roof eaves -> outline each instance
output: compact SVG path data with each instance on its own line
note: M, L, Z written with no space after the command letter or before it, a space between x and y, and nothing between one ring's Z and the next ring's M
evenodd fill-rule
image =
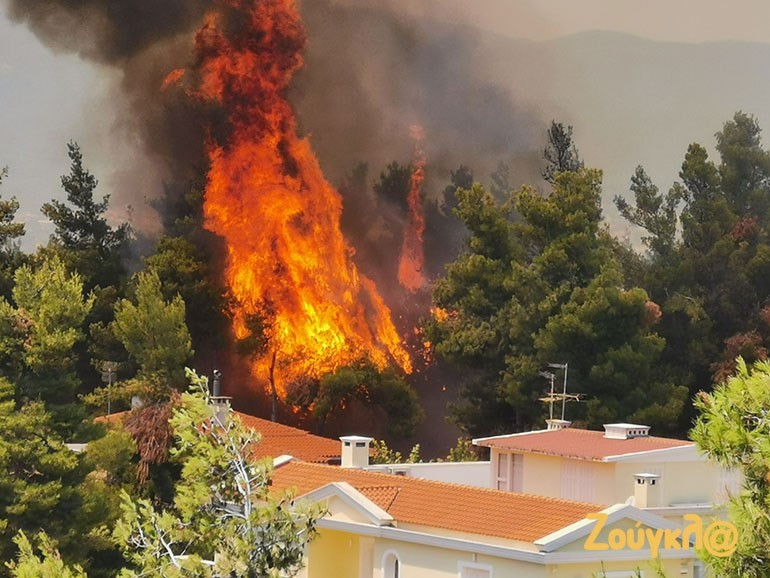
M662 454L666 454L693 448L695 444L694 442L666 448L660 448L649 450L619 454L608 456L604 456L600 461L607 462L611 462L632 461L639 457L644 457L654 455L658 456ZM705 456L699 454L699 459L702 461L706 460Z
M479 438L475 438L471 440L474 445L483 445L482 442L486 442L494 440L503 439L507 439L515 437L527 436L528 435L545 433L552 430L542 429L544 430L534 430L526 432L522 432L511 434L505 434L496 436L492 436Z

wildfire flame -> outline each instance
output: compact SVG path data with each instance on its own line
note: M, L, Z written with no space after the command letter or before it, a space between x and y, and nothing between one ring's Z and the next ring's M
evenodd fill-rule
M425 221L422 208L422 187L425 175L426 156L422 144L424 137L424 130L419 126L411 126L412 137L415 141L415 151L413 167L410 182L410 188L407 199L409 209L407 226L405 228L398 273L398 278L401 285L413 293L427 284L423 274L424 259L423 244L423 236L425 228Z
M226 10L210 14L197 37L200 81L199 96L220 104L227 115L229 135L225 143L209 142L210 168L204 203L205 226L225 238L227 249L226 280L239 305L234 316L234 330L238 338L249 336L249 320L255 316L269 317L269 349L254 365L255 375L265 379L274 353L278 359L275 373L280 392L289 380L308 375L316 377L366 356L381 368L393 359L405 372L411 372L411 363L384 303L372 281L360 274L352 260L353 250L344 239L340 227L342 199L325 178L307 139L297 137L294 113L285 95L293 74L301 66L305 35L294 0L221 0Z

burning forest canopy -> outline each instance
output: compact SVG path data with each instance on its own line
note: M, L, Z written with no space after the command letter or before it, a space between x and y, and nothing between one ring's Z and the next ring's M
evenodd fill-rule
M304 19L315 32L308 46L306 28L295 2L168 2L163 4L35 1L9 3L11 17L24 21L48 44L122 70L120 92L149 156L163 159L164 198L153 204L161 209L168 232L198 166L206 167L201 225L222 240L213 243L231 299L233 329L237 342L253 344L254 374L283 392L286 385L307 377L318 379L335 368L366 360L381 370L390 365L407 375L412 372L418 340L413 333L419 315L427 312L429 279L458 247L460 224L436 200L434 220L443 221L452 249L437 238L435 260L423 247L426 158L435 175L447 172L460 153L451 141L475 120L460 116L456 97L482 89L500 111L512 109L505 96L475 76L472 59L454 57L473 50L471 36L448 26L428 36L421 26L375 5L310 2L302 5ZM372 198L360 160L382 164L385 157L402 158L401 170L410 172L408 188L386 191L393 204ZM301 127L313 127L314 119L335 123L335 144L316 139L346 201L328 181ZM490 119L479 126L495 127L497 138L475 140L483 153L493 141L501 153L504 127ZM466 80L450 99L446 95L447 81L459 73ZM452 44L452 56L439 58L441 71L425 69ZM114 196L122 201L131 196L130 183L121 184ZM85 33L74 37L66 31L77 21ZM361 59L361 45L366 37L370 52ZM515 114L498 114L498 118L515 119ZM319 109L316 94L327 103Z

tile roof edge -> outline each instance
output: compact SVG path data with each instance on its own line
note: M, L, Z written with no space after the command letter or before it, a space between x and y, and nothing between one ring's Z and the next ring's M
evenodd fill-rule
M545 433L556 430L552 430L542 429L544 430L535 430L524 432L520 432L509 434L503 434L495 436L491 436L476 438L474 438L471 440L474 445L484 445L479 442L487 442L492 440L503 439L508 439L513 437L526 436L528 435Z
M627 458L652 454L656 454L677 451L675 450L689 449L694 447L697 449L695 442L691 442L663 448L658 448L633 452L629 452L621 454L617 454L603 457L601 461L608 462L613 462L622 461L623 458Z

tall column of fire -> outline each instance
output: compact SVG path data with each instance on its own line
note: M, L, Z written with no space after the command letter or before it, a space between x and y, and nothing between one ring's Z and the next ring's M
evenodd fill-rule
M274 354L278 357L279 384L303 375L317 376L365 356L381 367L393 361L406 371L411 371L411 363L384 303L372 281L361 275L352 260L353 251L343 237L340 229L341 197L326 180L308 141L297 136L294 113L285 95L294 72L301 66L305 35L294 0L221 0L221 9L208 15L206 23L197 36L199 96L220 105L226 116L227 138L211 139L209 147L210 168L204 203L205 226L225 238L227 249L226 279L238 304L234 319L235 334L242 337L248 333L247 319L257 314L269 318L269 352L255 362L255 373L265 380Z

